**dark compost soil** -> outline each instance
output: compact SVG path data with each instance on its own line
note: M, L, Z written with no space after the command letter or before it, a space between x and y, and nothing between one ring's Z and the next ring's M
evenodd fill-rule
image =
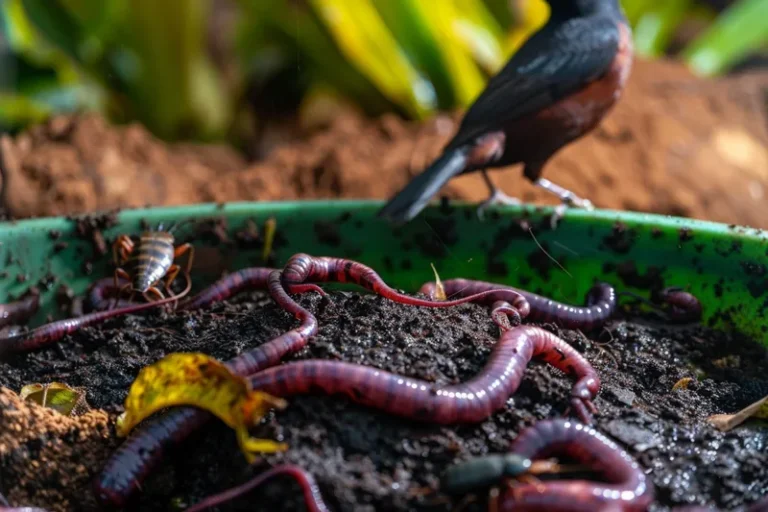
M612 320L605 331L587 337L574 330L559 333L594 364L604 383L596 403L601 413L596 426L629 450L648 471L657 487L656 511L678 504L710 504L727 509L754 502L768 491L768 426L752 423L722 434L704 422L708 415L738 410L768 393L768 362L763 348L744 339L694 326L670 328L637 318ZM0 384L17 392L23 384L56 380L87 388L89 405L109 413L109 426L97 410L78 418L57 418L36 406L23 404L7 389L0 394L0 489L13 504L46 506L51 510L94 510L90 482L119 441L114 438L114 421L134 377L142 367L174 351L203 351L225 360L296 325L293 318L256 292L203 311L173 314L154 312L142 317L117 318L100 327L82 329L59 347L18 357L0 365ZM441 427L394 418L351 403L344 397L303 396L290 398L288 409L269 416L253 435L287 441L290 447L287 453L265 457L270 465L285 460L300 464L315 475L332 510L450 510L452 505L433 492L442 470L454 461L474 455L502 451L525 425L563 413L572 382L544 364L532 363L507 408L478 425ZM465 381L482 369L498 333L484 307L468 305L447 309L423 309L391 303L379 297L347 292L332 292L330 303L311 293L299 300L319 317L321 331L295 359L316 358L346 360L440 383ZM267 466L262 462L249 469L230 429L215 420L173 454L146 483L136 510L175 510L244 481ZM280 478L235 504L242 510L304 510L295 485ZM707 376L685 389L671 391L679 379L701 371ZM483 496L469 510L484 510Z

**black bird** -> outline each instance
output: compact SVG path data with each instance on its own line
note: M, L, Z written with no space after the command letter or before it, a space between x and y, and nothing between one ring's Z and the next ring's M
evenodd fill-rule
M549 0L551 16L544 27L525 42L498 74L490 79L485 89L465 114L457 133L444 149L442 155L388 202L379 212L379 216L400 224L413 219L451 178L468 172L481 171L491 194L478 208L479 216L491 204L520 204L519 200L506 195L493 184L487 170L522 163L526 179L560 197L562 203L557 209L558 219L567 205L593 209L590 202L540 176L549 159L563 147L594 129L618 100L629 76L633 57L632 34L618 0Z

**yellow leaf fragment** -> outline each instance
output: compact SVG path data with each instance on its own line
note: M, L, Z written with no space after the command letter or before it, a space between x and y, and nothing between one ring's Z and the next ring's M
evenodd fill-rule
M200 353L174 353L143 369L132 384L125 402L125 412L118 418L116 427L119 436L124 437L139 423L156 412L167 407L184 405L197 407L207 410L235 430L240 447L249 463L254 462L256 453L269 453L287 449L287 445L268 440L250 438L248 428L253 426L272 408L284 409L288 404L283 400L259 391L252 390L248 380L233 373L223 364L210 356Z
M434 264L430 263L433 270L435 276L436 286L436 290L435 294L434 299L440 301L447 301L447 296L444 287L436 269Z
M529 37L540 29L546 22L549 18L550 12L550 8L547 2L543 0L511 0L510 4L513 10L514 25L508 33L504 48L504 52L508 58L512 55L526 42Z
M721 431L726 432L738 426L750 418L768 419L768 395L760 400L748 406L742 410L734 414L719 414L711 416L707 419L710 423Z
M473 16L477 14L473 9L483 9L482 3L447 0L440 2L426 2L415 0L412 5L421 12L426 24L435 36L437 51L446 52L445 66L453 83L458 105L465 107L469 106L483 90L487 80L478 64L484 67L489 74L493 74L503 64L500 46L487 24L477 23Z
M432 84L415 69L408 59L403 50L376 10L372 0L358 0L351 2L344 0L310 0L311 4L333 38L341 53L387 97L409 111L410 114L418 118L425 118L436 106L436 95Z
M686 377L682 378L673 385L672 390L674 391L680 389L687 389L689 385L694 379L691 377Z
M53 409L62 414L68 416L80 414L86 412L89 407L85 399L86 394L85 389L78 387L71 387L64 383L56 382L52 382L47 384L35 383L24 386L20 391L19 395L23 400L34 402L42 406Z
M504 32L487 8L482 0L445 0L443 8L451 14L445 18L446 26L453 32L455 37L464 45L466 49L489 74L495 74L504 64L503 44ZM436 12L435 7L431 11Z
M265 221L264 242L262 258L266 262L269 256L272 251L273 242L276 231L276 219L273 217L271 217Z

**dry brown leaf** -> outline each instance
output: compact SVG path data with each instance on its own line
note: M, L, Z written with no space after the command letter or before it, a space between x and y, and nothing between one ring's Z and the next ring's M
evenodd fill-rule
M719 414L708 417L708 421L721 431L726 432L738 426L748 419L753 418L768 419L768 395L760 400L752 404L740 411L734 414Z

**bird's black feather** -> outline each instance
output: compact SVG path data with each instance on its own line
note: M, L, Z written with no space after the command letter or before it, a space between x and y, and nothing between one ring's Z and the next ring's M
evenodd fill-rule
M457 133L446 149L458 147L472 142L481 135L503 127L506 123L546 108L603 75L609 68L618 51L620 33L615 19L605 15L596 15L586 18L576 18L560 23L549 24L529 39L510 60L499 73L490 79L485 89L468 110Z

